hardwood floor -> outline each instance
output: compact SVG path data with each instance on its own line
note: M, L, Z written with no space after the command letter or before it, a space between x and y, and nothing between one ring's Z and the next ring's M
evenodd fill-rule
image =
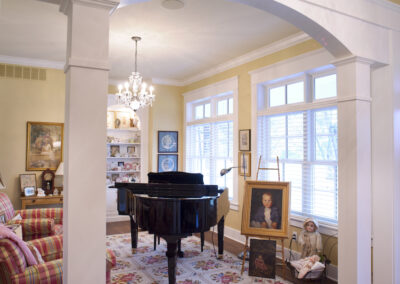
M106 230L107 235L130 233L130 226L129 222L114 222L112 223L107 223ZM277 264L276 271L277 274L285 279L294 283L312 283L333 284L337 283L328 279L324 279L322 282L308 281L302 281L295 279L291 274L290 270L286 267L283 276L282 266ZM243 250L243 244L237 242L226 237L224 239L224 249L232 254L237 255ZM215 246L217 246L217 233L207 232L205 234L205 240L211 243L214 242ZM281 263L281 260L277 259L276 263Z

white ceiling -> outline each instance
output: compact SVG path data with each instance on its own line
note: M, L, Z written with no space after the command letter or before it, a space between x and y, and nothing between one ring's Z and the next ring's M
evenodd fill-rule
M152 0L123 7L115 11L110 17L110 78L124 81L134 68L134 44L130 37L137 35L143 37L138 46L138 70L146 78L154 78L179 81L183 81L237 57L299 32L297 28L266 12L237 3L221 0L184 0L185 4L184 9L168 10L161 5L161 0ZM57 5L31 0L0 0L0 58L7 56L59 62L65 62L67 22L66 16L60 13Z

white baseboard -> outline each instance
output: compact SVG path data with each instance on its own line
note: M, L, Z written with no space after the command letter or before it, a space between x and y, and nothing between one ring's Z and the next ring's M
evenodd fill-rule
M112 222L116 222L127 221L131 220L129 218L129 216L117 215L113 215L111 216L106 216L106 221L107 223Z
M224 236L231 239L244 245L245 243L246 237L243 235L241 235L240 231L232 228L230 227L225 226L224 229ZM327 268L327 278L328 278L336 282L337 282L338 277L338 273L337 266L333 265L329 265ZM300 257L300 253L292 250L292 258L295 259L299 259ZM289 259L289 257L290 253L288 248L285 248L284 252L285 256L285 259ZM277 258L282 259L281 253L277 252L277 254ZM277 244L277 251L282 247L281 246ZM217 232L217 229L215 225L214 232Z

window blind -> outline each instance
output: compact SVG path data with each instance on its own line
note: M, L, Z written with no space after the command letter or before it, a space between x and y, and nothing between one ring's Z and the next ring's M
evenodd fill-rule
M257 129L257 143L258 155L262 155L261 167L276 167L276 156L279 156L282 181L291 181L291 190L290 207L292 213L305 216L314 216L321 220L337 223L338 214L337 203L337 170L338 166L337 137L337 107L309 110L298 112L293 112L274 115L266 115L258 116ZM259 180L277 180L277 171L260 171Z
M233 179L231 175L220 176L220 171L221 169L233 166L233 121L223 121L221 122L217 122L191 125L187 126L186 133L187 137L186 142L186 169L190 172L199 172L203 174L205 184L216 184L220 187L227 187L229 190L229 197L233 197Z

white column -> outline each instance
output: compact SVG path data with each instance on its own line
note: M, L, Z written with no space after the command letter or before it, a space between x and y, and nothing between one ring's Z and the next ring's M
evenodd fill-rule
M338 93L338 140L339 158L338 181L339 201L338 267L338 282L343 284L350 283L366 284L371 282L371 171L371 116L370 77L370 63L355 56L344 60L336 61Z
M96 0L64 0L61 4L61 9L68 17L67 63L65 68L66 78L65 142L65 151L64 156L65 162L64 233L64 283L72 284L81 283L105 283L105 267L106 203L105 183L106 173L106 120L108 79L109 11L120 1Z

